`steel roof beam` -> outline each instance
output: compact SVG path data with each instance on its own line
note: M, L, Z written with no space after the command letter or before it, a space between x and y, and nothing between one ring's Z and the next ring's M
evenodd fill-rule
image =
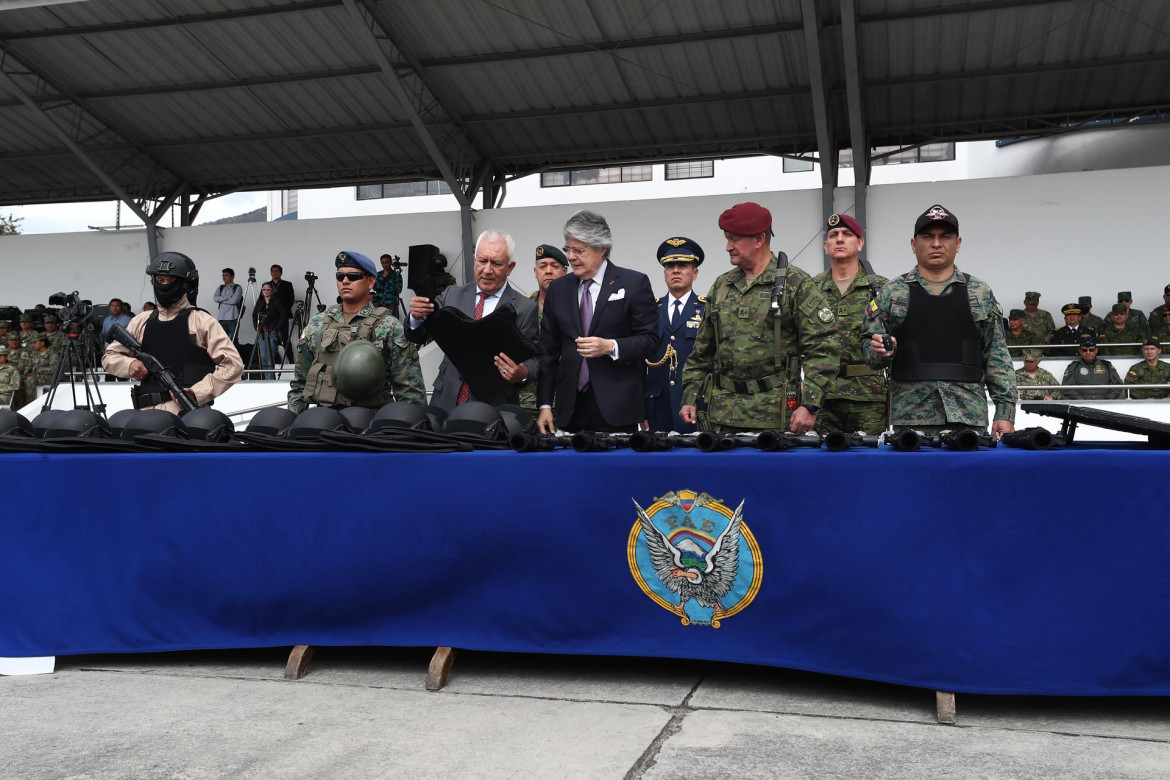
M867 132L861 88L861 61L855 4L854 0L841 0L842 22L842 48L846 86L846 98L849 122L854 175L854 215L864 230L867 212L867 189L870 179L871 165Z
M838 152L829 111L827 86L824 75L824 65L821 44L822 26L816 8L816 0L801 0L801 6L805 36L805 44L810 80L810 94L816 131L821 180L822 224L834 211L834 192L838 179ZM828 270L829 262L827 255L824 259L824 266Z

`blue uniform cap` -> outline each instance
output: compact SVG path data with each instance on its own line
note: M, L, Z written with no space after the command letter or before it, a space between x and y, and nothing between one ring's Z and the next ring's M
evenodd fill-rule
M673 237L664 241L657 250L657 258L660 264L676 262L691 262L697 267L704 261L704 252L700 245L688 238L682 237Z
M335 262L335 268L348 267L357 268L372 276L378 273L377 269L373 261L368 257L360 253L348 251L343 251L338 253Z

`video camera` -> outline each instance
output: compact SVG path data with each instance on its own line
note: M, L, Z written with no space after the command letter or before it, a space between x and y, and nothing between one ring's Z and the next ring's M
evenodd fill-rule
M250 283L256 283L256 269L253 267L248 267L248 276L247 281Z
M92 316L93 310L92 301L80 299L78 291L74 291L70 293L60 292L51 295L48 300L50 305L60 307L57 315L61 323L62 330L69 333L69 325L79 326Z
M315 284L319 277L315 274L310 271L305 273L304 278L310 289L315 288Z

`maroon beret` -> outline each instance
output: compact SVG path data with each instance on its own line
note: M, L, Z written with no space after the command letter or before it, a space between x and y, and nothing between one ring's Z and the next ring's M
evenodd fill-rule
M754 202L744 202L736 205L722 213L718 222L720 229L740 236L750 236L770 231L772 226L772 217L770 212L765 208Z
M832 214L827 221L826 233L831 230L838 227L843 227L849 230L859 238L864 238L864 232L859 222L852 217L844 214Z

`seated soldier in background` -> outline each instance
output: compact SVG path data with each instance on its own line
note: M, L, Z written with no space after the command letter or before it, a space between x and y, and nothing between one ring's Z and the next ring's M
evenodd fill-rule
M1046 354L1055 357L1066 357L1071 358L1076 356L1076 349L1085 330L1082 326L1082 315L1081 310L1077 304L1070 303L1065 305L1061 311L1066 324L1053 332Z
M1069 363L1064 373L1062 384L1065 388L1062 392L1063 400L1086 400L1119 399L1124 396L1120 387L1114 388L1106 387L1080 390L1079 385L1122 385L1122 381L1113 365L1108 361L1098 357L1097 338L1091 334L1082 335L1078 358Z
M1150 322L1151 330L1151 336L1163 340L1170 338L1170 308L1163 311L1157 319Z
M33 331L31 336L32 346L29 352L29 357L24 367L23 382L24 396L27 403L36 399L36 387L50 384L56 365L56 355L49 350L49 340L44 331Z
M1061 400L1062 395L1060 390L1050 389L1031 389L1026 386L1047 385L1060 385L1059 381L1048 371L1039 367L1043 351L1038 348L1023 349L1024 367L1015 371L1017 385L1019 389L1018 396L1021 401L1054 400Z
M1025 329L1026 315L1024 309L1011 309L1008 316L1008 327L1005 333L1006 342L1013 357L1018 353L1019 349L1010 349L1014 347L1030 346L1041 342L1034 340L1033 335Z
M1150 330L1148 321L1144 313L1138 309L1132 308L1132 293L1128 291L1122 291L1118 293L1118 303L1125 305L1127 313L1127 324L1136 327L1143 337L1150 335Z
M1164 287L1163 294L1164 303L1151 311L1148 318L1148 323L1152 330L1155 326L1155 323L1161 321L1165 312L1170 311L1170 283Z
M1142 339L1142 354L1145 361L1132 365L1125 378L1125 385L1143 385L1170 384L1170 364L1163 363L1158 359L1161 353L1160 343L1156 338L1146 337ZM1142 400L1147 399L1160 399L1170 397L1170 388L1152 388L1143 390L1130 390L1130 398Z
M1135 354L1138 350L1137 346L1145 336L1138 327L1129 323L1129 311L1124 303L1120 302L1112 307L1110 317L1111 321L1098 336L1098 343L1114 345L1102 347L1099 353L1104 356L1129 355Z
M18 409L23 399L21 387L21 376L15 367L8 364L9 349L6 345L0 344L0 405L5 405L12 409Z
M1037 307L1041 296L1039 292L1027 291L1024 300L1026 321L1024 326L1026 330L1034 336L1033 344L1046 344L1047 340L1055 329L1055 323L1050 313Z
M60 353L64 338L64 333L59 330L59 320L54 314L49 314L44 316L44 331L48 342L49 351L55 355Z
M1082 314L1082 318L1081 323L1084 328L1095 333L1100 333L1104 328L1106 324L1102 318L1092 313L1092 300L1091 296L1080 296L1078 299L1078 306L1081 310Z

